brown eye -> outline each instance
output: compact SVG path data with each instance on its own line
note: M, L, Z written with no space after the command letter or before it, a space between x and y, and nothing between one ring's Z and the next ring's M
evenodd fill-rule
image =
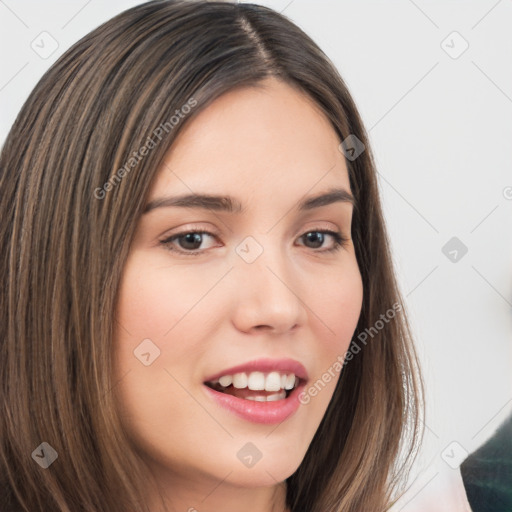
M188 255L198 255L204 252L205 249L198 251L204 240L204 235L206 235L215 238L215 235L204 230L190 230L175 234L159 242L168 250ZM176 242L178 242L179 248L176 248Z
M311 230L304 234L300 237L306 240L313 245L311 246L307 246L316 249L323 246L324 242L326 238L326 235L332 237L334 241L333 246L324 250L318 252L332 252L338 250L348 242L348 239L344 237L341 233L329 230Z

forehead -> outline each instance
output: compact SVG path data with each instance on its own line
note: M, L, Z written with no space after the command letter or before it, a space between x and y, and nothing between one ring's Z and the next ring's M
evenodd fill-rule
M152 190L151 197L167 192L194 192L199 186L212 192L225 192L229 190L238 196L245 191L252 196L271 193L276 196L280 194L304 195L314 187L323 188L340 185L349 190L349 181L345 158L338 148L340 141L329 120L312 99L288 84L273 78L262 82L263 87L247 87L234 89L218 98L185 125L168 151L158 172Z

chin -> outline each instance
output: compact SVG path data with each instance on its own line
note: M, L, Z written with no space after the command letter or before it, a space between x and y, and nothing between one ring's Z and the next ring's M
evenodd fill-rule
M300 464L301 460L289 460L283 461L281 456L280 460L277 458L269 458L265 464L262 459L250 469L242 466L235 469L231 468L231 473L225 480L233 485L250 488L265 487L270 487L284 481L296 471ZM227 473L221 475L217 475L217 478L224 479Z

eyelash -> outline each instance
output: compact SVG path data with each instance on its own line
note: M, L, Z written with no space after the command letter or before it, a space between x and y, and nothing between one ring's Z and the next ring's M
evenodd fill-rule
M211 236L217 238L214 234L203 229L191 229L175 234L159 242L166 248L164 249L187 256L197 256L203 254L206 250L201 251L193 250L184 250L171 247L172 242L189 234L194 233L206 234ZM334 240L334 245L331 249L317 250L313 249L314 252L327 253L333 253L338 251L348 243L349 239L345 237L340 233L335 231L324 229L311 229L301 235L301 238L310 233L319 233L331 235Z

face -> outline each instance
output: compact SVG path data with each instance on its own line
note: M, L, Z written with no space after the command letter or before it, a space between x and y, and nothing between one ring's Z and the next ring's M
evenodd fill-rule
M222 479L238 486L271 486L288 478L299 466L331 399L340 373L332 370L350 344L362 307L362 282L351 237L352 204L343 197L351 193L347 167L334 129L315 104L295 89L275 79L267 79L264 89L250 87L229 92L212 103L184 128L168 152L152 186L148 200L149 210L141 216L122 276L117 313L118 327L115 338L116 397L122 412L122 419L133 441L150 465L176 480L204 479L219 483ZM227 200L174 204L169 198L190 194L231 197L232 209L226 208ZM320 380L319 391L304 405L297 395ZM325 194L333 188L339 191L325 200L307 204L308 200ZM331 368L331 378L321 378Z

